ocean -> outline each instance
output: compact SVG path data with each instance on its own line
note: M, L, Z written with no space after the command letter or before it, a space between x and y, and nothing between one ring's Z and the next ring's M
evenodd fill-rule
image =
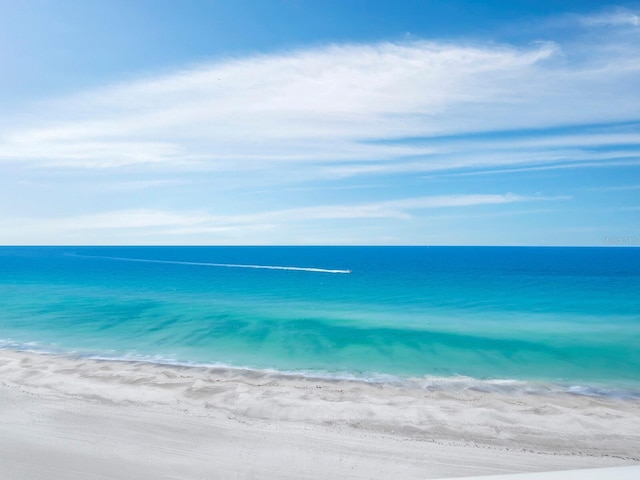
M567 391L578 394L640 398L640 248L434 247L1 247L0 252L0 348L49 352L74 356L188 365L226 366L332 378L353 378L371 382L407 382L427 388L445 384L489 388Z

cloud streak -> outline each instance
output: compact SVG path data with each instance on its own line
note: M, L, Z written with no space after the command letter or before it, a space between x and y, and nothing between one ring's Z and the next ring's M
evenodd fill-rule
M324 205L236 215L221 214L217 215L195 211L181 212L146 209L124 210L56 218L32 218L6 219L1 222L0 243L9 243L14 239L31 237L36 234L58 236L66 239L75 238L85 241L110 231L136 231L145 238L161 233L165 235L178 235L212 233L234 234L279 229L286 230L298 222L380 219L408 220L426 210L453 209L478 206L530 202L568 200L568 197L525 196L509 193L498 194L449 195L418 197L349 205Z
M506 45L474 45L418 41L414 42L332 46L224 61L82 93L35 108L37 121L28 120L17 127L0 131L0 161L49 168L76 168L93 169L139 167L145 169L251 171L283 167L304 169L309 163L384 162L418 156L425 171L442 168L433 155L450 155L444 166L459 167L462 155L473 165L473 148L486 142L467 141L472 147L458 155L449 153L456 142L435 147L426 142L371 143L381 139L459 135L496 130L637 119L640 106L638 88L626 88L640 83L640 64L637 43L617 48L614 58L603 45L593 45L588 56L574 54L574 47L548 42L522 47ZM552 141L563 146L616 143L615 136L570 135ZM544 156L552 140L535 138L521 148L535 147ZM640 145L637 134L618 139L624 144ZM593 18L583 24L606 21ZM535 155L530 155L528 163L536 163ZM502 151L509 144L494 147Z
M590 27L594 26L599 27L606 27L629 26L636 27L640 26L640 15L632 10L625 8L618 7L598 14L579 16L577 18L580 23L585 26Z

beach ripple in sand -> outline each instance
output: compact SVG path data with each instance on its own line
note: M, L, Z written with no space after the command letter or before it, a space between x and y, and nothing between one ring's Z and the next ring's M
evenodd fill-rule
M349 380L332 380L253 370L170 366L138 362L110 361L0 350L0 374L3 386L17 388L37 395L86 399L108 404L179 408L199 415L230 416L243 419L326 426L340 426L420 440L459 442L575 455L612 456L640 461L640 400L578 395L557 392L527 393L520 391L485 391L475 388L424 388Z

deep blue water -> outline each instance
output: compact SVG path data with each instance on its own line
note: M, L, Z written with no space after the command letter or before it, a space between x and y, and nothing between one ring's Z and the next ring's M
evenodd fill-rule
M402 247L4 247L0 249L0 343L7 348L27 348L86 355L259 368L330 375L417 377L462 375L479 379L510 379L576 385L640 388L640 248ZM254 268L263 266L309 268L305 270Z

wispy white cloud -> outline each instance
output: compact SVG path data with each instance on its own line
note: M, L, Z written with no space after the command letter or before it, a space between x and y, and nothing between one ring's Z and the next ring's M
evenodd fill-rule
M618 7L606 11L595 14L578 16L576 17L581 24L587 26L615 26L631 26L636 27L640 26L640 13L626 8Z
M148 209L121 210L100 213L53 218L6 218L0 222L0 243L10 243L12 239L29 238L37 234L41 238L49 236L66 239L75 238L83 242L104 235L109 235L109 231L130 232L134 232L134 237L141 234L147 243L155 243L151 237L158 234L179 236L208 233L222 233L233 234L280 229L302 221L326 221L368 219L386 219L407 220L421 210L444 209L527 202L566 200L570 197L525 196L510 194L483 194L428 196L349 205L324 205L235 215L223 214L217 215L201 211L180 212Z
M466 195L451 195L419 197L396 200L380 201L371 203L348 205L310 207L277 211L250 217L250 221L258 221L267 219L273 221L281 220L288 221L308 219L346 219L369 218L387 218L406 219L411 217L411 212L416 210L442 208L500 204L529 201L546 200L556 200L560 198L536 197L524 196L513 194L468 194Z
M378 139L468 133L498 129L635 119L640 108L640 93L628 86L640 83L640 64L637 45L627 45L609 59L597 48L578 62L567 61L572 51L550 42L524 47L501 45L469 45L420 41L400 44L340 45L225 61L83 93L33 107L37 113L15 127L0 132L0 161L50 167L109 168L133 166L168 169L249 171L286 165L303 166L320 162L377 162L409 157L428 159L450 146L433 147L426 143L370 143ZM586 139L573 136L541 142L585 144ZM620 142L637 142L637 135L629 135ZM617 139L603 136L599 141L611 143ZM536 148L536 138L529 146ZM421 162L427 169L430 161Z
M454 177L490 175L509 173L523 173L536 171L559 170L572 170L578 168L600 168L623 167L636 167L640 166L640 159L637 154L631 154L632 160L607 160L608 156L604 155L605 160L597 161L586 161L562 163L553 163L541 165L529 166L516 166L512 168L501 168L483 169L468 171L447 172L446 174L440 174L440 176L444 175ZM426 176L423 178L431 178L434 176Z

